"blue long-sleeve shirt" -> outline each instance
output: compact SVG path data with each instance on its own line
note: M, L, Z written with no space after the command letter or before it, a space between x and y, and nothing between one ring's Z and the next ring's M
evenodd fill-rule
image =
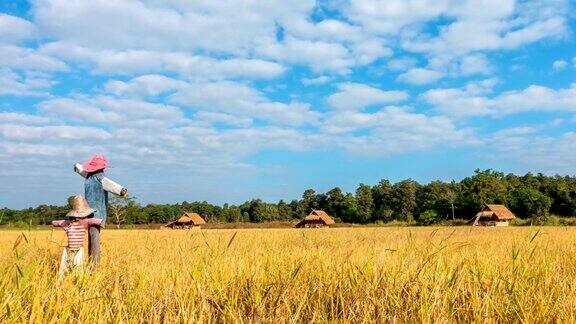
M87 201L91 208L95 209L94 217L102 220L102 226L104 226L106 221L107 216L108 194L103 188L102 183L102 179L105 177L103 172L90 173L85 180L85 197Z

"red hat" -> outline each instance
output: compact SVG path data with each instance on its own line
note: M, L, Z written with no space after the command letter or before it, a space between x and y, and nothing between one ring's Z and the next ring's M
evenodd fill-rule
M108 167L108 163L104 155L95 155L88 161L83 164L83 168L85 172L89 172L88 173L97 171L102 170Z

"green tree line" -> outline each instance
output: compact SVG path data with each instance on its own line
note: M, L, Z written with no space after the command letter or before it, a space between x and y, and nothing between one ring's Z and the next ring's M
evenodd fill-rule
M474 174L457 182L434 181L424 185L410 179L393 183L385 179L374 185L359 184L354 192L345 192L337 187L323 193L318 193L311 189L304 190L301 199L289 201L280 200L276 203L265 202L260 199L253 199L238 205L225 204L221 206L211 204L207 202L184 202L176 204L156 204L140 205L135 198L112 198L108 215L110 223L133 224L166 223L177 218L184 212L198 212L209 222L246 222L289 221L302 218L313 209L323 209L338 221L364 224L368 223L398 221L425 225L434 224L444 220L472 218L484 205L493 203L506 205L520 218L543 221L551 214L561 217L576 216L576 177L555 175L551 176L530 173L520 176L490 170L476 170ZM70 206L39 205L38 207L16 210L6 208L0 209L0 225L13 224L27 224L36 225L49 224L51 220L63 218Z

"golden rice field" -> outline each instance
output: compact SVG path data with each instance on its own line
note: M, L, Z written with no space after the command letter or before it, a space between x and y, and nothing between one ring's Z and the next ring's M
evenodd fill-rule
M325 229L173 230L103 230L103 261L98 271L81 275L70 275L61 283L55 280L60 248L65 241L63 231L0 231L0 323L99 322L149 323L242 322L437 322L576 322L576 228L455 228L347 228Z

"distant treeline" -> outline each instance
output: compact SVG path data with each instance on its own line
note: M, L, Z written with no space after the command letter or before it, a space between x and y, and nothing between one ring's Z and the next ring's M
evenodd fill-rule
M219 206L204 202L183 202L179 204L149 204L142 207L135 198L123 198L111 197L110 209L108 213L109 222L127 224L166 223L177 218L184 212L198 212L209 222L256 222L292 220L299 219L306 215L313 209L323 209L338 221L363 224L396 221L426 225L454 219L470 219L479 211L484 204L506 204L518 217L542 223L551 214L561 217L576 216L576 176L548 176L541 174L534 175L530 173L520 176L488 170L476 170L474 175L457 182L434 181L424 185L410 179L394 183L384 179L375 185L360 184L354 193L347 193L336 187L325 193L318 193L311 189L304 190L301 199L274 203L264 202L260 199L254 199L239 205L228 205ZM0 209L0 225L13 224L29 224L36 225L49 224L50 220L63 218L70 207L62 206L41 205L37 207L20 210Z

